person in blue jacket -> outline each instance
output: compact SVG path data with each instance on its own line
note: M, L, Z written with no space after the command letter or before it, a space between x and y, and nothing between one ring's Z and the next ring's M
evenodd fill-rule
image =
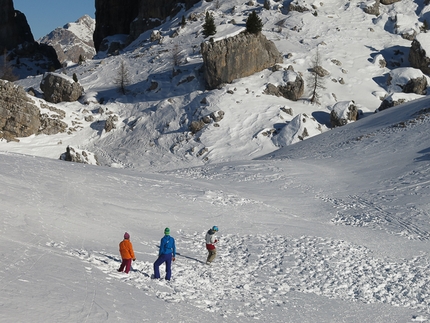
M175 242L174 238L170 236L170 229L165 227L164 233L164 237L161 239L158 259L154 263L154 274L153 278L158 279L160 278L160 274L159 267L162 263L166 263L166 274L165 279L170 281L171 277L171 265L172 261L175 261L176 251Z

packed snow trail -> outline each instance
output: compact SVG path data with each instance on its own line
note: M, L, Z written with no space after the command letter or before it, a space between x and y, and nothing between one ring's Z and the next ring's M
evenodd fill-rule
M310 293L330 298L354 302L371 303L383 303L398 307L409 307L430 318L430 265L428 253L409 260L381 258L375 257L369 249L345 241L306 236L295 238L278 235L221 235L218 247L218 256L212 265L203 264L206 254L202 240L204 234L179 232L176 236L178 251L177 261L173 265L173 281L154 280L150 278L153 271L152 266L157 254L155 250L152 259L145 261L136 261L133 265L133 271L128 275L116 272L120 262L120 257L102 252L83 250L66 250L64 251L93 265L107 274L107 279L119 279L132 286L146 291L167 302L185 302L201 309L219 314L224 318L243 317L258 319L264 319L264 312L275 306L281 310L291 301L290 297L295 293ZM160 268L163 276L164 266Z

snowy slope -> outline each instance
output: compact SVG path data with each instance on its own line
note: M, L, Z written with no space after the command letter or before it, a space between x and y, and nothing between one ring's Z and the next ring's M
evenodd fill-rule
M422 109L429 105L426 99L409 105L407 109L395 108L286 148L264 159L216 164L156 174L70 163L9 153L1 153L0 183L2 204L1 249L4 265L0 272L2 310L0 320L25 322L30 315L33 322L81 321L92 322L125 321L129 322L174 320L180 322L248 322L255 319L265 322L427 322L430 317L428 300L430 277L428 246L430 227L428 219L429 210L428 129L430 117ZM178 256L173 268L173 281L150 280L162 232L168 225L177 241ZM125 231L129 231L138 258L130 275L115 273L119 264L118 245ZM204 233L213 224L220 226L218 256L212 267L205 265ZM405 121L404 126L399 126L399 120Z
M283 130L295 117L304 114L320 124L305 127L310 137L327 131L330 110L338 102L353 100L366 117L380 106L382 98L400 89L387 83L388 75L399 75L395 69L408 67L408 53L412 42L399 35L393 20L398 13L419 20L417 13L425 14L425 7L411 0L404 0L389 6L381 5L381 14L378 18L364 13L362 3L333 0L314 4L316 9L308 12L289 12L278 3L271 2L271 10L265 10L259 2L254 6L237 1L219 1L220 7L214 2L201 2L187 11L183 11L158 29L162 37L160 43L150 41L151 31L144 33L118 56L105 57L103 53L81 66L72 66L62 71L71 76L76 73L87 94L79 103L58 104L57 107L65 110L69 118L79 123L79 129L66 136L23 138L20 143L0 143L0 150L14 152L26 150L31 154L57 159L69 144L96 153L103 165L128 168L162 170L212 163L256 158L298 141L297 132L301 134L305 126L294 121L290 128ZM216 39L233 35L242 29L250 10L257 10L264 23L263 33L274 42L284 56L284 68L291 66L305 78L318 49L323 67L331 74L325 80L320 105L311 105L306 96L297 102L263 94L267 83L282 84L284 75L283 71L274 72L267 70L229 84L218 90L205 91L200 70L202 62L200 47L202 40L201 27L206 9L214 14L217 26ZM194 136L189 131L190 123L216 111L222 111L226 114L220 122L210 124ZM127 95L119 95L115 81L122 60L128 68L130 82ZM103 133L104 122L111 113L116 114L119 120L115 131ZM41 80L40 76L18 81L22 86L38 88ZM173 74L173 52L178 52L180 63ZM182 16L191 17L183 29L179 25ZM382 69L375 57L383 57L388 65ZM422 97L417 95L403 95L407 100ZM94 121L85 121L90 114Z

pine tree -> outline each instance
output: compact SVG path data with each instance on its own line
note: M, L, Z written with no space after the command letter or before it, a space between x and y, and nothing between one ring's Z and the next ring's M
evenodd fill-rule
M309 76L307 82L308 80L308 89L310 90L311 98L310 100L312 104L319 104L319 100L321 97L320 91L325 89L323 76L321 76L317 73L317 69L321 64L321 59L320 57L318 47L316 53L311 62L312 65L310 69L311 74Z
M258 17L255 11L253 11L248 17L246 23L246 28L247 32L255 34L257 34L260 32L261 32L263 25L261 18Z
M130 78L127 66L125 62L123 61L121 61L118 71L117 78L116 76L115 83L118 85L119 89L120 92L125 95L126 93L126 86L129 85L130 81Z
M206 12L206 15L205 22L203 25L203 34L205 38L216 34L216 25L215 27L214 17L208 12Z

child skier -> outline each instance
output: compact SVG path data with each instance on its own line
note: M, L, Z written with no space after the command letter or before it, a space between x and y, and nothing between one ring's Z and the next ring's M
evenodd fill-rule
M167 264L166 265L166 274L165 279L170 281L171 277L171 265L172 261L175 261L176 251L175 242L174 238L170 236L170 229L165 227L164 234L165 234L160 243L159 255L158 259L154 263L154 274L153 278L158 279L160 278L159 266L163 263Z
M134 261L136 260L132 244L129 239L130 239L130 237L129 233L125 232L124 236L124 240L119 244L119 250L121 255L122 261L120 268L119 267L118 272L123 272L127 273L129 272L131 268L132 260Z
M206 247L208 251L208 255L206 263L208 265L212 263L216 256L216 249L215 245L218 241L215 236L215 233L219 231L217 226L213 226L206 234L205 241L206 239Z

